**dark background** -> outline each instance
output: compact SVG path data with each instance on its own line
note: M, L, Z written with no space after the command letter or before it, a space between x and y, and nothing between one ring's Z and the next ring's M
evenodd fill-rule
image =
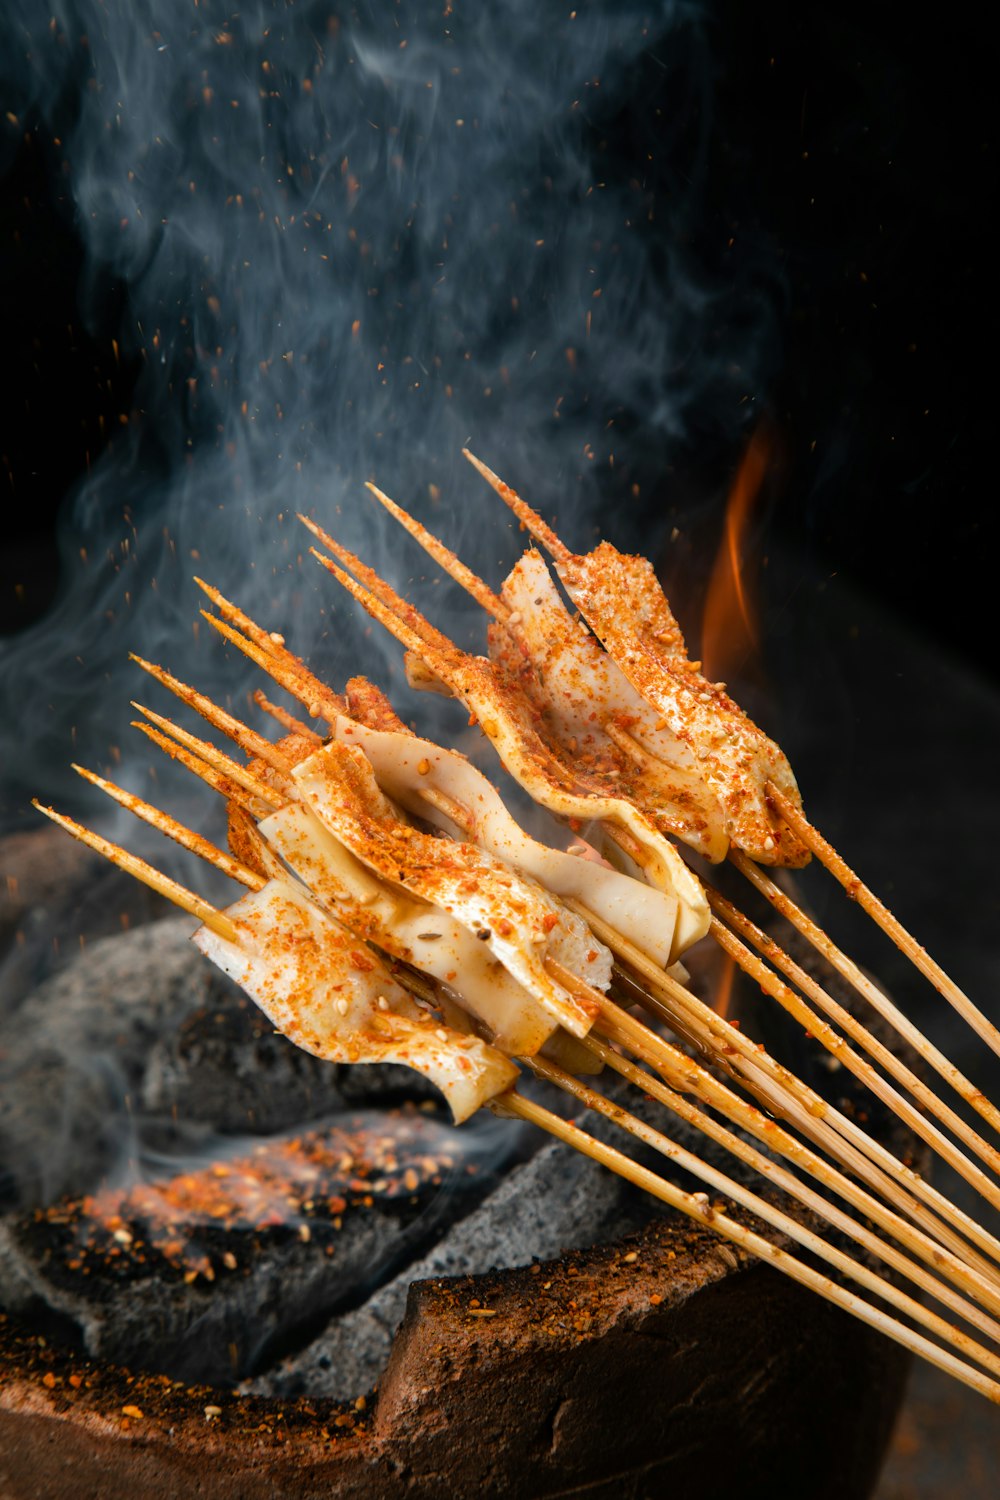
M726 258L750 242L770 273L779 267L785 286L780 369L757 403L778 439L764 536L806 550L825 572L844 574L996 679L991 630L977 627L992 584L992 324L996 249L987 222L996 184L991 48L977 8L959 6L934 16L890 6L806 7L728 3L709 10L716 79L705 193L691 248L724 274ZM0 477L6 496L0 584L0 632L14 633L44 611L58 583L54 525L61 499L126 418L135 371L120 361L115 342L128 302L121 287L104 287L101 315L85 330L76 303L82 260L57 146L28 122L28 138L0 186L0 318L8 393L0 407ZM696 426L673 467L674 496L696 504L727 481L737 454L718 445L717 428ZM644 167L660 71L654 57L638 77L632 114L613 123L606 148L621 170Z

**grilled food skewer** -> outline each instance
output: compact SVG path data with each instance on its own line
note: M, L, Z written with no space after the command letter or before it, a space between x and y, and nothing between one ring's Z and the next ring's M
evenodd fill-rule
M1000 1167L1000 1154L867 1032L861 1023L850 1017L848 1028L857 1042L879 1058L892 1074L996 1172ZM1000 1113L870 981L865 981L860 991L878 1010L972 1107L994 1126L1000 1126ZM511 613L505 601L498 596L431 533L373 485L367 487L433 558L497 620L508 621ZM782 892L782 908L809 941L824 951L852 983L860 976L855 966L835 949L821 929L804 917ZM938 1132L931 1144L945 1143L941 1153L993 1204L1000 1203L1000 1189L971 1166ZM655 766L657 759L622 726L609 721L602 726L607 735L637 762ZM779 889L741 852L732 848L731 859L766 895ZM528 508L482 464L471 460L523 520ZM535 517L532 523L541 540L564 562L569 555L548 528ZM791 809L806 829L810 827L794 807L771 783L770 788L781 806ZM856 879L841 860L835 872L845 885ZM826 858L835 861L840 859L825 841ZM921 1118L910 1106L906 1106L910 1123ZM311 530L328 544L332 540L313 525ZM385 592L380 602L392 608L391 596ZM340 552L341 560L351 567L347 554ZM371 588L373 579L366 575L362 581ZM825 1008L834 1003L826 998L819 1002ZM845 1013L838 1007L842 1025ZM747 921L733 908L736 918ZM781 1000L781 992L771 992Z
M759 1072L765 1066L771 1079L761 1098L780 1114L797 1120L815 1140L818 1136L827 1150L839 1151L841 1163L859 1166L852 1147L873 1158L877 1166L888 1167L893 1176L873 1176L870 1170L861 1167L869 1184L881 1188L898 1206L940 1238L948 1239L948 1231L933 1218L928 1218L893 1178L898 1173L921 1197L931 1193L936 1208L944 1205L950 1214L952 1207L867 1135L828 1107L825 1102L747 1043L732 1027L726 1030L732 1033L734 1048L750 1058L747 1082L760 1091ZM251 754L259 753L260 737L214 703L161 668L137 659L139 664L212 723L237 741ZM590 991L592 1002L603 1005L605 1019L627 1030L628 1018L596 991ZM288 777L292 767L279 749L265 741L267 763L283 777ZM703 1013L708 1010L673 982L667 982L674 999ZM840 1125L848 1138L847 1145L838 1147L819 1112L830 1115L830 1125ZM640 1041L647 1048L656 1049L659 1040L647 1031ZM789 1086L801 1096L800 1108L786 1095ZM588 989L574 975L558 976L564 984L574 981L583 989ZM951 1240L952 1248L968 1256L968 1248L959 1241ZM711 1026L717 1020L712 1013L699 1017Z

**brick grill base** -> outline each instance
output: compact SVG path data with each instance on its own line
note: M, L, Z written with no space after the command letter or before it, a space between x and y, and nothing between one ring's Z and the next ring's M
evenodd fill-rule
M8 1500L190 1500L361 1500L584 1496L589 1500L650 1500L670 1493L679 1497L807 1495L813 1500L861 1500L873 1490L902 1394L908 1360L898 1348L766 1267L737 1257L708 1234L681 1223L661 1220L628 1242L527 1269L415 1284L380 1390L362 1409L318 1400L271 1402L123 1372L74 1357L0 1322L0 1496Z

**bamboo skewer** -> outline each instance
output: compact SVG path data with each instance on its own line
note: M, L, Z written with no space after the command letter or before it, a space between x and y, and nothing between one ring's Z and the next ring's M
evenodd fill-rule
M201 740L168 719L135 702L131 705L151 722L134 721L132 726L145 733L170 755L194 771L195 765L191 762L200 762L225 779L235 783L244 791L274 810L283 806L287 798L263 780L241 766L209 742Z
M266 815L271 809L270 802L262 802L260 798L213 766L149 723L142 721L133 721L130 727L139 729L172 759L185 767L228 801L232 800L255 817Z
M795 1198L813 1213L853 1239L867 1250L996 1342L1000 1336L1000 1323L984 1317L981 1309L885 1240L880 1239L865 1226L810 1187L786 1168L730 1130L622 1054L589 1035L584 1044L606 1065L610 1067L642 1092L652 1097L721 1146L790 1197Z
M849 895L876 923L998 1056L1000 1056L1000 1031L979 1009L853 871L827 840L770 781L766 790L786 822L838 881ZM993 1122L1000 1128L1000 1112Z
M996 1403L1000 1403L1000 1387L995 1382L920 1335L731 1218L637 1164L628 1157L519 1094L508 1092L490 1104L495 1114L529 1121L701 1224L781 1270L794 1279L972 1387Z
M867 1193L794 1138L775 1121L767 1119L691 1059L680 1054L629 1017L630 1031L612 1037L655 1067L672 1069L674 1086L686 1091L696 1086L702 1099L812 1174L899 1239L910 1232L912 1227L884 1206L879 1195L901 1207L902 1213L927 1225L927 1231L912 1230L921 1239L907 1240L912 1250L933 1265L938 1244L945 1241L962 1266L973 1266L989 1287L996 1287L997 1268L973 1253L970 1246L910 1199L892 1174L905 1175L911 1191L923 1182L887 1151L884 1155L884 1172L838 1137L816 1110L836 1114L815 1095L816 1103L797 1106L792 1098L772 1099L768 1107L778 1114L792 1115L798 1127L837 1159L847 1159L850 1169L872 1185L874 1196ZM727 1052L761 1058L754 1044L660 970L643 953L582 904L570 900L569 905L588 922L597 937L607 944L664 1001L663 1018L672 1025L678 1002L685 1008L687 1023L697 1028L699 1006L707 1015L702 1032L716 1055ZM931 1188L932 1199L938 1211L949 1216L986 1255L1000 1257L1000 1244L983 1228ZM605 1030L612 1021L608 1012L601 1019ZM650 1038L657 1045L650 1052Z
M1000 1374L1000 1357L887 1281L884 1277L859 1262L734 1179L641 1120L544 1057L530 1059L531 1070L583 1104L588 1109L615 1123L623 1130L754 1215L885 1302L957 1348L995 1374ZM981 1322L974 1309L970 1309L976 1322Z
M750 943L829 1015L861 1045L927 1109L933 1113L996 1171L1000 1171L1000 1153L980 1136L970 1125L952 1110L900 1059L875 1037L848 1011L836 1001L772 939L762 931L730 902L711 887L705 889L712 907L746 941ZM843 1060L843 1050L835 1054Z
M196 894L156 869L151 865L65 815L33 798L33 805L44 815L62 827L76 839L99 853L138 880L196 918L205 926L227 941L237 942L239 937L238 929L229 917Z
M465 565L457 555L370 481L365 486L380 503L419 543L430 556L493 617L501 621L508 619L511 611L504 601L489 588L487 584Z
M961 1253L969 1248L926 1214L924 1225L911 1222L889 1206L900 1197L889 1192L876 1171L855 1171L862 1184L817 1153L825 1148L850 1171L852 1163L819 1131L809 1129L808 1117L799 1118L793 1109L784 1115L817 1149L811 1149L742 1100L717 1082L692 1086L692 1069L670 1068L657 1050L630 1039L612 1023L598 1023L597 1034L629 1052L656 1071L678 1091L688 1090L731 1122L754 1134L768 1149L773 1149L863 1212L887 1234L996 1315L1000 1317L1000 1291L988 1267L977 1256Z
M553 529L544 522L540 515L525 503L518 494L467 448L462 448L463 455L518 518L522 525L550 554L557 564L571 562L573 554L562 542Z
M268 632L258 626L234 604L208 583L196 576L195 582L229 622L240 630L261 653L265 654L281 668L281 676L271 673L294 696L307 705L312 718L322 717L332 725L338 715L346 711L344 699L311 673L300 659L286 649L284 639L279 632ZM218 629L219 625L214 616L206 613L202 616ZM300 692L291 687L285 679L295 680L299 684ZM307 692L311 695L307 700L301 692Z
M862 972L858 967L776 884L764 871L739 851L731 850L729 856L734 865L756 888L831 964L907 1041L952 1087L970 1106L995 1129L1000 1130L1000 1111L919 1030Z
M308 726L302 723L284 709L267 698L261 689L256 689L252 695L254 703L290 733L301 736L318 745L322 744L322 737Z
M74 763L72 767L79 775L103 791L115 801L145 822L249 889L260 890L267 880L250 869L227 852L220 849L203 836L137 796L79 765Z
M197 690L181 682L166 670L131 653L131 659L150 675L239 745L251 759L261 760L282 774L287 773L287 759L267 740ZM143 713L152 718L147 709L141 709Z

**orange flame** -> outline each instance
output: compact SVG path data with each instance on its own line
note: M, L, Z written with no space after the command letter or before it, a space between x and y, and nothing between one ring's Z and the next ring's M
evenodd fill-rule
M724 955L715 996L712 1006L718 1015L724 1019L728 1018L732 1000L732 995L736 970L735 960L727 954Z
M758 655L759 641L751 578L748 574L745 555L748 530L755 504L772 457L772 440L764 429L758 428L751 438L741 461L728 498L723 533L706 593L703 613L701 650L704 675L713 679L734 674Z

